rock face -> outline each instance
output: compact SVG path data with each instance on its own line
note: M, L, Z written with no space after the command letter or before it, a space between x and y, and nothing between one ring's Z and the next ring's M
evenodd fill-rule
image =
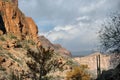
M93 73L95 77L97 74L97 67L96 56L99 55L100 55L101 61L100 59L101 64L99 65L101 65L101 69L104 70L108 70L110 65L110 56L108 55L104 55L100 53L94 53L88 56L82 57L77 57L73 59L78 62L80 64L88 65L90 72L92 72L92 75Z
M0 0L0 34L11 33L16 34L14 35L24 38L22 37L26 38L24 37L35 38L37 35L38 31L37 27L32 19L32 18L25 17L25 16L20 10L18 7L18 1L16 0L7 0L9 1ZM29 36L30 35L32 36Z
M39 36L39 40L40 40L42 46L46 48L51 47L53 49L55 49L53 50L57 53L68 55L71 56L71 53L60 45L58 44L52 44L48 39L43 36Z
M114 69L119 63L120 59L120 55L114 54L102 54L98 52L96 53L94 53L90 55L83 57L77 57L73 59L80 64L81 66L81 64L88 65L90 71L94 76L95 78L97 74L97 63L96 56L99 55L100 55L100 65L101 71L105 71L110 69Z
M26 20L28 24L29 32L32 38L35 40L38 36L37 37L38 31L38 27L37 26L31 17L26 17Z

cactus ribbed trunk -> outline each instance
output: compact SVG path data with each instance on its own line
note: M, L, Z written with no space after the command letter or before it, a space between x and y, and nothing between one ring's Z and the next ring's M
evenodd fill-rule
M99 78L101 74L100 61L100 55L98 55L96 56L97 64L97 77Z

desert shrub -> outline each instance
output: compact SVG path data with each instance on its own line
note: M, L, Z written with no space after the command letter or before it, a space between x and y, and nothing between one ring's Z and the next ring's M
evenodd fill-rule
M5 71L6 69L0 65L0 71Z
M28 40L26 41L32 45L35 45L35 42L32 40Z
M66 75L66 80L90 80L90 76L86 71L86 69L89 67L86 65L80 65L82 66L77 66L73 67L73 69L72 70L67 72Z
M19 41L16 41L16 46L14 47L18 48L22 48L23 47L21 41L17 40Z
M18 44L20 44L23 48L27 50L30 49L29 44L27 40L23 40L22 42L18 42Z
M7 54L9 58L10 57L13 61L20 63L21 65L22 63L19 59L15 58L16 57L11 54L12 53L6 52L6 56Z
M21 75L22 74L16 73L15 74L13 70L9 76L9 79L12 80L23 80L23 79Z
M0 50L2 50L3 49L1 44L0 46Z
M11 34L9 34L10 39L17 39L17 37L15 35Z
M35 45L35 42L32 40L24 40L22 41L17 43L19 46L27 50L31 49L30 48L30 45Z
M27 49L31 49L30 48L28 44L25 44L24 47L24 49L29 50Z
M6 41L4 37L5 36L0 36L0 40L2 41Z
M51 72L50 71L55 69L57 65L57 64L56 60L53 59L54 53L55 55L54 51L55 50L53 50L49 47L50 48L46 49L45 48L41 46L36 48L39 50L36 52L31 49L28 49L28 50L27 54L29 58L30 56L33 60L34 58L34 61L38 63L39 67L39 70L38 68L39 71L37 71L37 65L32 62L33 63L29 62L31 63L27 62L29 63L27 64L31 70L36 72L37 74L39 72L39 79L41 80L45 79L46 74L47 76L47 73ZM48 79L46 79L46 80L50 80ZM36 66L35 68L34 66Z

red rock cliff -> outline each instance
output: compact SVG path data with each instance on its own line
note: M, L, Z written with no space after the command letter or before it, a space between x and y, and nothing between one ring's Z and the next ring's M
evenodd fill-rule
M25 16L20 10L18 7L18 0L7 0L9 1L0 0L0 34L12 33L19 37L20 38L27 38L25 37L29 38L27 37L34 39L38 38L37 37L38 31L38 29L36 25L32 19L32 18L25 17Z

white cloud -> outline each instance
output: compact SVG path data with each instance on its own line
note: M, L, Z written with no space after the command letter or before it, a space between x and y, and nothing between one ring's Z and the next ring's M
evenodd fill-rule
M44 35L53 42L62 44L65 47L72 51L72 50L76 51L83 50L89 50L95 48L97 41L97 31L99 31L99 25L100 27L104 19L108 17L108 15L115 11L120 10L120 0L19 0L20 3L19 4L20 9L28 16L29 16L33 17L38 25L40 31L40 35L42 34Z
M55 31L59 31L63 30L64 31L68 31L72 29L74 27L72 25L68 25L64 27L62 26L58 26L54 28Z
M74 50L72 51L78 51L80 49L84 51L85 50L90 50L96 48L97 44L96 45L97 41L97 37L98 35L97 33L99 28L98 24L101 24L101 21L99 20L97 20L91 24L81 23L83 22L78 22L77 24L71 25L62 26L58 26L46 33L41 33L44 35L51 41L55 43L59 42L60 43L65 47L67 47L70 51L72 48L72 46L74 46Z
M87 16L81 16L83 17L79 17L75 20L79 21L84 20L89 20L89 17Z
M52 30L46 33L39 33L44 35L51 40L53 42L54 42L60 39L65 40L69 40L77 36L76 33L79 32L79 29L75 28L77 27L73 25L68 25L64 26L58 26L56 27Z

